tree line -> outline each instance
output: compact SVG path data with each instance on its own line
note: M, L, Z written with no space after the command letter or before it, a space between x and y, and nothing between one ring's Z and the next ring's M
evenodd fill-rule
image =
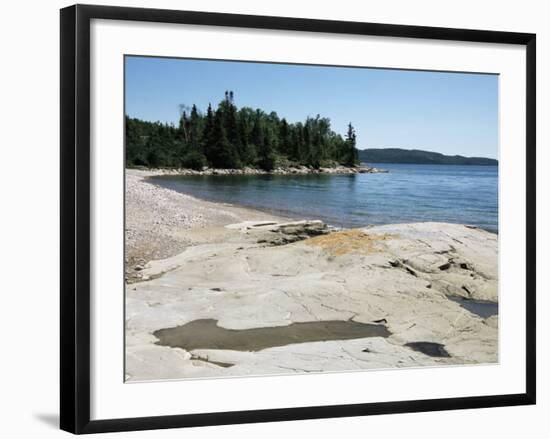
M144 121L126 116L126 166L169 167L200 169L206 167L233 169L252 167L267 170L295 165L303 165L314 168L329 167L337 165L354 166L359 164L355 130L350 122L345 138L331 130L329 119L324 117L308 117L305 122L289 123L274 112L269 113L248 107L236 108L233 91L226 91L224 98L214 110L210 104L205 114L199 111L195 105L182 112L178 125Z

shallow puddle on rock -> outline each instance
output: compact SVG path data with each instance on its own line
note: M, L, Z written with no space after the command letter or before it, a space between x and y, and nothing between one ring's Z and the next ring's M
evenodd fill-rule
M449 299L457 303L462 307L468 311L479 316L484 319L490 317L494 315L498 315L498 303L489 301L468 299L462 297L454 296L448 296Z
M443 345L439 343L431 342L425 342L421 341L419 342L412 342L405 344L405 346L429 356L434 357L450 357L449 353L448 353Z
M197 349L216 349L246 351L258 351L268 348L300 343L335 340L342 340L357 339L369 337L387 337L392 334L384 325L374 324L368 324L351 321L325 321L298 323L293 323L287 326L254 328L241 330L226 329L217 325L218 321L213 319L198 319L181 326L157 330L152 334L160 340L156 344L165 346L178 347L189 351Z

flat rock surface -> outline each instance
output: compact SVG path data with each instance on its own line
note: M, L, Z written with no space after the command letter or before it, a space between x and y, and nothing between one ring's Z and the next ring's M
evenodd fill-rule
M444 365L498 362L498 316L479 315L463 306L461 301L498 303L497 278L497 235L469 226L441 223L416 223L347 230L334 230L316 222L283 222L276 218L263 218L257 221L237 222L227 226L214 226L199 231L193 245L173 257L147 263L141 271L146 281L126 285L126 376L128 380L180 379L215 376L238 376ZM331 331L341 335L339 340L324 334ZM233 342L224 344L229 334L234 336Z

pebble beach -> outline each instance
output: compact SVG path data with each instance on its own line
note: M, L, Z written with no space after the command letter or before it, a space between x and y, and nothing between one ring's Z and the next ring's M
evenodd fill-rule
M164 259L175 255L199 241L204 241L207 237L199 237L200 231L248 220L283 219L254 210L227 204L213 203L153 185L144 180L151 175L163 175L167 171L127 169L126 174L125 203L126 279L130 283L142 278L142 269L148 261Z

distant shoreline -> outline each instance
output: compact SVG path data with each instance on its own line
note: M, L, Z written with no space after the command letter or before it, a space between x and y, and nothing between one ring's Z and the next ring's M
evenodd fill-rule
M363 162L363 164L368 164L395 165L422 165L445 166L473 166L494 167L498 167L498 163L496 164L491 164L469 163L444 163L422 162L394 162L396 161L380 162L370 161L368 162ZM387 169L385 172L389 172Z
M391 148L370 148L358 151L360 161L365 163L396 164L421 164L444 165L485 166L498 166L498 160L484 157L467 157L459 155L445 155L440 153L429 151L413 149Z

